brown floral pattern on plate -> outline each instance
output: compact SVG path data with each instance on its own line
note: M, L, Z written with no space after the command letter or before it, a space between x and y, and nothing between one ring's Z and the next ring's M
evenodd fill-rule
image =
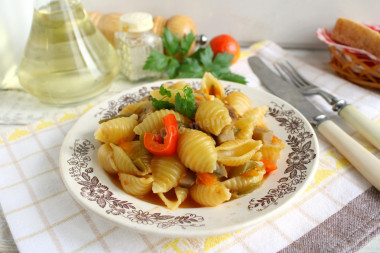
M157 225L158 228L162 228L164 229L173 226L179 226L184 229L189 226L204 226L203 222L204 218L195 214L189 213L182 216L167 215L163 215L160 213L151 213L148 211L138 210L132 202L117 199L112 191L110 191L108 187L100 182L97 176L90 175L95 171L92 167L89 167L89 162L91 161L90 152L95 152L95 146L88 140L82 140L76 139L72 147L71 146L72 152L71 158L66 162L70 165L69 172L76 182L82 186L80 195L87 200L96 202L99 207L103 208L107 214L123 216L133 222L145 225Z
M281 178L277 181L280 184L274 189L270 189L265 196L259 199L252 198L249 203L248 210L262 211L271 205L278 205L277 200L295 191L297 185L301 184L306 178L306 172L307 168L306 165L316 158L316 153L311 147L311 139L313 135L311 132L306 131L303 120L295 115L295 110L286 110L284 105L279 105L274 102L270 102L275 106L269 108L269 115L273 117L279 124L279 126L283 127L288 134L286 142L290 147L292 151L289 154L286 161L287 167L283 173L288 175Z

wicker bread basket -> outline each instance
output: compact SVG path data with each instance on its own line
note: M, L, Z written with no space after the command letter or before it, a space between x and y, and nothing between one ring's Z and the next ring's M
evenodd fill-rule
M330 67L339 75L344 78L354 83L367 87L378 89L380 89L380 62L369 58L364 55L357 54L351 53L346 50L338 49L334 46L330 46L329 48L331 55Z

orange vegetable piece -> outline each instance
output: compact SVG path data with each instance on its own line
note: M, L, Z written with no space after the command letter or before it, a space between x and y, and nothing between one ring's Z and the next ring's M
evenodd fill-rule
M277 143L281 144L282 142L282 140L277 137L274 135L273 134L272 143Z
M205 185L210 186L214 185L216 182L216 176L214 174L210 173L197 173L197 183Z
M265 169L267 173L271 172L272 171L277 170L277 165L274 163L270 161L266 160L262 159L264 160L261 160L264 164Z

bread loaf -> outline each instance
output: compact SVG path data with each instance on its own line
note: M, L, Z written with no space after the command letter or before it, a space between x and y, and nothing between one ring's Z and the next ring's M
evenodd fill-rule
M332 38L338 42L352 47L365 50L380 58L380 33L369 28L363 25L347 19L343 18L339 18L336 23L334 28L332 32Z

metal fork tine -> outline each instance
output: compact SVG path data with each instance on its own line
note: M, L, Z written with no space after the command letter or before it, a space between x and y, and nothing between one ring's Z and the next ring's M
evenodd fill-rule
M278 65L279 64L274 63L276 64L273 65L276 70L282 79L287 80L289 80L285 74L283 72Z
M310 82L299 73L300 72L296 70L294 66L287 61L286 62L286 63L290 69L291 69L294 74L295 75L305 84L303 85L307 85L315 87L315 85Z
M296 77L292 72L293 71L289 71L291 70L287 68L284 64L280 63L278 63L279 66L283 72L285 72L288 77L293 83L295 86L299 88L303 86L303 83L299 81Z

